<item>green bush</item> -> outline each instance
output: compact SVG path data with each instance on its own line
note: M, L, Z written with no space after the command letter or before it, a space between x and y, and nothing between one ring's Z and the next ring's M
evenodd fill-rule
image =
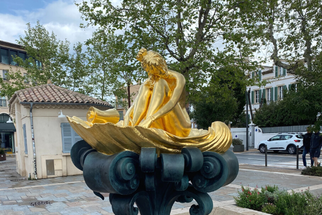
M242 141L243 142L244 141L238 138L237 138L232 140L232 144L233 146L238 145L243 145Z
M251 190L242 186L242 191L238 191L238 197L234 197L236 204L240 207L247 208L260 211L267 213L279 215L283 214L288 215L311 215L322 214L322 197L317 198L311 194L308 190L303 192L297 193L289 193L284 190L279 190L277 186L268 186L261 188L260 192L256 187L254 190Z
M320 166L316 167L312 166L314 167L307 167L307 168L302 170L301 174L306 175L318 176L322 176L322 167Z
M0 154L5 154L5 153L4 149L0 148Z

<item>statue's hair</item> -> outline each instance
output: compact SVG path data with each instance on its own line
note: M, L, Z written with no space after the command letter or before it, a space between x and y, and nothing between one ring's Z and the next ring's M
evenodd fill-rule
M154 51L148 51L144 48L142 48L138 53L137 58L141 63L142 67L146 70L147 67L149 67L153 69L154 71L158 71L160 76L162 76L166 75L168 70L165 59L158 53Z

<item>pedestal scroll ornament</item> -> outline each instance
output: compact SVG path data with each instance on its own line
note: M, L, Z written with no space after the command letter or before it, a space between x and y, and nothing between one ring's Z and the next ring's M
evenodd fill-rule
M83 176L88 187L94 191L95 195L104 198L101 193L110 193L109 198L113 211L117 215L131 215L138 214L138 209L142 215L169 215L174 202L190 202L194 199L198 204L190 207L190 214L209 214L213 206L211 198L207 193L214 191L230 183L236 178L239 169L237 157L229 149L232 141L232 137L229 129L223 122L213 122L209 130L192 129L189 117L185 109L183 98L185 82L185 78L179 73L168 69L165 61L161 55L155 52L141 49L136 57L150 77L141 86L136 99L125 115L124 120L119 121L119 113L115 110L102 111L92 107L88 110L86 122L76 117L67 117L72 127L83 139L73 145L71 152L72 160L75 166L83 171ZM135 202L138 207L133 207Z

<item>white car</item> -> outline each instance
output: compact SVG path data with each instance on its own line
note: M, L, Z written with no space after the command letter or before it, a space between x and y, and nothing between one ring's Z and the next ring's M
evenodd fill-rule
M287 150L289 154L294 154L296 153L296 149L297 145L300 149L303 145L303 137L301 134L291 133L283 133L276 135L265 141L261 141L258 146L258 150L262 153L265 153L265 145L267 146L267 150L272 150L275 152L277 152L281 150Z

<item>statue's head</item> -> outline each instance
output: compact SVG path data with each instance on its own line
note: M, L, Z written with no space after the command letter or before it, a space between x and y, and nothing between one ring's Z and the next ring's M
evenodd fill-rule
M138 53L136 59L140 61L143 68L148 74L152 74L158 76L166 76L168 70L165 59L158 53L153 51L148 51L144 48L142 48Z

